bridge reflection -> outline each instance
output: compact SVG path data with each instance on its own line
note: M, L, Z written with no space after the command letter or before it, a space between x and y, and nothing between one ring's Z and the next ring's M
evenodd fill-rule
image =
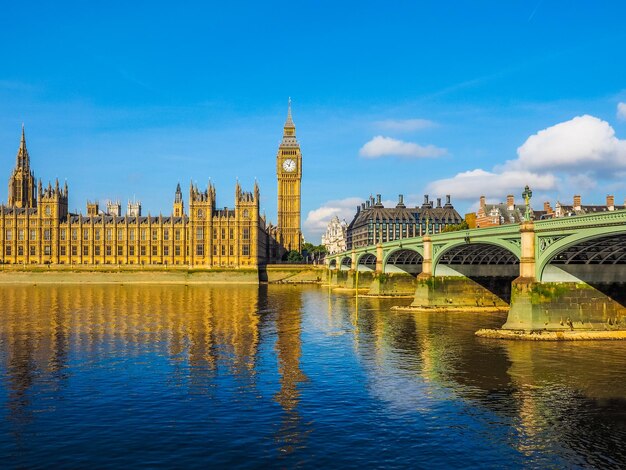
M493 412L489 427L506 429L511 427L516 431L502 437L523 453L535 455L543 449L555 450L581 466L606 466L609 461L626 463L626 454L619 443L626 435L626 419L621 411L626 404L626 382L613 378L626 376L626 344L610 342L564 343L545 343L514 341L503 342L476 338L473 333L478 328L498 324L505 318L504 313L496 317L480 315L394 312L388 309L393 302L385 299L360 297L352 308L359 308L359 321L353 332L363 366L367 370L372 390L389 408L401 413L432 412L441 399L482 407ZM336 312L342 312L340 306L336 304ZM549 466L550 460L546 457L545 464Z

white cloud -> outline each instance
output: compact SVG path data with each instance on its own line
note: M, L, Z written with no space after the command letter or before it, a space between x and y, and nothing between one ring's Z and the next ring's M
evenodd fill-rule
M447 150L432 145L422 146L418 144L404 141L382 136L376 136L362 147L359 152L360 156L371 159L389 156L396 156L408 158L421 158L438 157L447 154Z
M582 190L588 191L597 188L597 180L588 174L582 173L584 174L572 174L567 177L567 186L572 188L576 188L579 192Z
M349 223L356 212L356 206L362 204L364 198L350 197L345 199L328 201L322 204L319 208L309 211L303 225L307 232L315 237L319 237L325 232L329 222L334 216L338 216L340 220L344 219Z
M527 183L533 190L546 191L558 189L568 192L594 188L599 178L619 178L620 170L626 169L626 141L616 138L614 129L605 121L589 115L583 115L544 129L529 137L517 150L518 159L510 160L490 171L479 169L459 173L453 177L434 181L426 188L431 192L441 194L448 193L459 199L474 199L482 195L499 200L511 193L517 196ZM567 189L559 188L563 184Z
M505 168L533 171L546 170L551 171L555 170L572 171L578 174L585 171L596 172L603 169L614 169L618 167L626 168L626 141L616 138L614 129L605 121L589 115L583 115L547 128L529 137L523 145L518 148L518 159L506 163Z
M425 119L411 119L399 120L387 119L389 120L378 121L374 124L379 128L386 130L401 132L409 132L431 128L436 126L435 122Z
M617 106L617 115L618 119L625 120L626 120L626 103L620 102Z
M474 200L483 195L489 198L501 199L508 194L519 194L527 184L534 190L551 190L557 187L557 178L551 174L537 174L525 171L513 171L491 172L479 169L459 173L451 178L437 180L428 185L427 192L435 194L451 194L454 199Z

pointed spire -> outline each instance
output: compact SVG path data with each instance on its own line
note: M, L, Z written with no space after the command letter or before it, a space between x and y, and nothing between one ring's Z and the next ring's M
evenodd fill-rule
M291 104L291 99L289 96L288 103L288 113L286 123L285 122L285 127L294 127L294 124L292 119Z
M289 98L288 105L288 110L287 119L284 125L283 132L283 138L280 146L284 146L293 147L298 146L298 143L296 139L296 128L292 118L291 105L291 98Z
M22 168L28 171L29 167L29 157L26 146L25 133L24 123L22 123L22 132L20 146L16 158L18 168Z
M178 181L175 193L175 202L178 203L182 202L182 191L180 185L180 184Z

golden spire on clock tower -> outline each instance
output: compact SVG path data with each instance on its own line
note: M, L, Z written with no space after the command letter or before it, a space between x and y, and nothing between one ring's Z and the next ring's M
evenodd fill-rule
M278 202L278 221L279 241L285 249L300 251L302 242L301 221L301 189L302 167L302 157L299 144L296 138L295 125L292 118L291 107L291 100L289 97L287 119L284 126L283 136L277 156Z

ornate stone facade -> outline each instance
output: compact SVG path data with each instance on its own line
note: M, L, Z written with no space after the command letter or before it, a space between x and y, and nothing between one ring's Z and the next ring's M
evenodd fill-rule
M347 247L347 225L346 221L340 221L338 217L335 215L329 223L326 232L322 237L321 240L326 249L329 254L333 254L346 251Z
M291 100L289 100L288 115L284 127L283 137L276 157L276 171L278 183L278 223L277 232L278 242L288 251L294 250L301 251L302 242L301 221L301 190L302 168L302 156L299 144L296 138L295 125L292 119L291 108Z
M103 212L96 203L88 203L87 215L68 213L69 192L67 183L61 188L57 180L54 185L34 187L34 179L23 131L15 168L9 180L9 205L0 207L0 263L13 264L42 264L181 265L211 267L256 267L282 255L285 251L277 242L282 240L299 249L301 237L299 228L300 214L300 197L301 159L290 111L278 157L280 168L288 157L296 162L295 171L279 172L279 227L266 226L265 218L259 215L260 190L256 182L252 192L244 192L237 181L235 189L235 208L217 208L215 187L210 183L204 191L194 185L190 185L186 212L180 185L175 190L172 216L140 216L140 204L129 204L129 211L126 216L119 216L119 203Z

